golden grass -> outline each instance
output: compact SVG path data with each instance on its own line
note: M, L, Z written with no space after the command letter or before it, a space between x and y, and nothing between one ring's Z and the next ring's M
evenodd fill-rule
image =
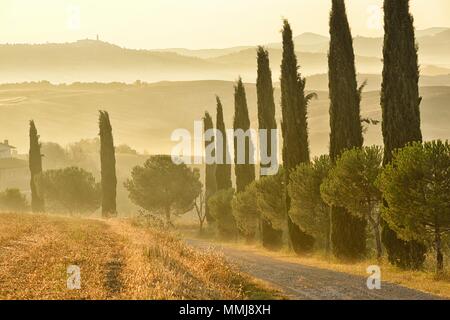
M276 292L238 272L228 265L223 258L213 253L200 253L188 247L165 231L143 226L138 222L131 223L127 220L100 220L44 215L18 214L0 214L0 299L245 299L278 297ZM68 265L78 265L81 269L81 290L71 290L67 288L67 269Z

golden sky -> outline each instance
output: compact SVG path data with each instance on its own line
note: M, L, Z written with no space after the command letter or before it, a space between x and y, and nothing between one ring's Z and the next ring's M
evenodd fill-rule
M94 38L98 33L102 40L131 48L165 48L174 47L197 48L216 48L243 45L253 45L279 41L282 16L289 19L296 35L305 32L328 33L328 19L331 0L96 0L0 0L0 43L28 43L67 42L87 38ZM346 0L347 8L352 29L354 35L378 36L382 34L381 21L381 12L382 0ZM421 29L438 26L450 27L450 0L411 0L412 11L415 17L416 28Z

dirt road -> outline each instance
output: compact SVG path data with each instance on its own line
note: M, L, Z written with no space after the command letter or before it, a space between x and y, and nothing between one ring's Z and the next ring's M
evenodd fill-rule
M252 252L221 245L213 244L199 240L185 240L188 244L201 250L212 249L222 252L227 259L234 264L236 264L241 271L279 287L290 299L303 300L317 300L321 299L334 300L349 300L353 299L364 300L421 300L438 299L438 297L410 289L394 284L383 282L380 290L368 290L366 282L368 278L302 265L298 263L288 262L257 254Z

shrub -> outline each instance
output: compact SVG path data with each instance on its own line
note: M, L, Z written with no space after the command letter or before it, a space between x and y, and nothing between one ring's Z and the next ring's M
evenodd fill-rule
M91 173L77 167L69 167L62 169L45 171L42 176L42 186L47 204L51 211L70 213L86 213L95 211L100 207L101 197L101 188L99 183L96 183L95 179Z
M442 237L450 231L450 146L448 141L443 142L439 140L425 143L413 143L402 149L397 150L394 154L392 163L384 169L378 182L387 203L382 212L383 217L394 231L404 240L414 240L434 245L436 253L436 269L438 273L443 271Z
M17 189L7 189L0 193L0 210L7 212L18 212L18 213L27 211L29 209L29 205L25 195L24 195Z
M356 148L345 151L337 161L335 166L330 172L328 178L322 183L321 190L323 199L330 205L346 208L353 216L361 218L369 222L371 227L376 241L377 257L381 259L382 249L380 227L380 211L381 193L377 187L376 182L382 168L383 154L381 147L375 146L370 147Z
M236 222L237 227L241 235L243 235L248 242L254 240L258 230L260 215L257 205L257 195L256 182L251 183L253 184L248 185L244 191L239 193L233 198L232 205L232 212Z
M225 239L231 239L237 237L237 229L236 222L233 216L232 211L232 202L234 193L234 189L231 188L226 190L221 190L217 192L208 200L208 204L210 209L211 214L215 220L218 233L219 237Z
M290 182L288 188L291 201L290 215L293 221L309 234L313 236L324 246L326 251L330 252L331 240L330 235L331 229L330 206L324 202L320 193L320 187L323 181L328 175L331 166L331 162L329 156L322 156L314 159L312 163L305 163L298 166L290 175Z
M284 181L284 172L281 167L279 171L276 175L262 177L261 179L256 182L257 196L257 203L258 209L263 217L268 221L269 221L273 228L280 231L285 231L287 226L286 209L286 201Z

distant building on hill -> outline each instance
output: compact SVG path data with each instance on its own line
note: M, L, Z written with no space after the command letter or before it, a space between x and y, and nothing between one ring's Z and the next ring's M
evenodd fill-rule
M9 188L15 188L20 190L25 193L29 193L29 181L30 177L28 165L28 161L23 159L19 159L17 153L16 148L10 145L9 144L8 140L4 140L4 142L0 144L0 191Z
M15 147L10 145L8 140L4 140L4 141L2 144L0 141L0 159L7 158L12 158L12 157L17 155L17 152Z

